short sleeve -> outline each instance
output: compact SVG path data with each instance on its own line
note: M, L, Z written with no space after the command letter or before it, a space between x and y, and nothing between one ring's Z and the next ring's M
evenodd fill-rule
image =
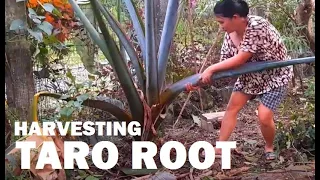
M225 34L223 42L220 53L220 62L227 59L232 57L231 49L230 40L229 38L228 40L228 36L229 35Z
M243 40L240 45L239 48L239 50L246 52L257 53L263 42L266 38L266 34L267 30L266 24L258 21L254 21L249 25L251 26L248 26L243 38Z

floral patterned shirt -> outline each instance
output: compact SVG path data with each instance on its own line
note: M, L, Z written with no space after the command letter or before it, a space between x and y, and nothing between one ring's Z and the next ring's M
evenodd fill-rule
M265 19L261 17L257 16L248 16L248 23L243 39L240 43L238 48L234 45L229 35L226 33L224 37L224 40L221 51L221 57L220 61L230 58L234 56L238 53L238 49L245 52L249 52L253 53L253 57L246 62L269 61L281 61L286 60L291 58L287 54L287 50L283 42L279 33L274 26ZM293 70L291 66L286 67L276 68L269 70L265 70L261 72L251 73L240 75L237 80L234 86L234 89L249 94L260 94L265 93L275 88L282 86L287 85L290 80L292 76Z

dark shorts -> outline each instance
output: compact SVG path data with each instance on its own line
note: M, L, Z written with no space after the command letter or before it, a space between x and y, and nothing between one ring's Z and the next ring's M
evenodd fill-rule
M259 98L261 103L268 108L274 112L275 112L281 103L285 96L287 91L287 87L285 86L281 86L279 87L274 89L266 93L258 95L253 95L251 99L249 100L252 100L256 98ZM236 90L234 89L234 91L238 91Z

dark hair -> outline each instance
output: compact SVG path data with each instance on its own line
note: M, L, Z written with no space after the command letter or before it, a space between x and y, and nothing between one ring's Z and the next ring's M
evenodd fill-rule
M247 3L243 0L219 0L216 4L214 8L214 14L217 15L225 17L231 18L236 14L237 14L241 17L245 17L248 15L249 11L249 7Z

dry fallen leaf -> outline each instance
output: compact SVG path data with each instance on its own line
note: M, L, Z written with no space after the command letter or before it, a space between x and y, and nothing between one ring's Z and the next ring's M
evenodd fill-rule
M260 159L258 158L253 156L249 156L245 155L244 157L247 161L255 163L256 162Z
M35 177L35 179L44 180L55 180L57 179L62 180L66 180L66 175L64 169L59 170L59 169L56 170L51 167L51 165L45 165L43 169L37 169L35 168L38 160L39 155L44 141L53 141L55 144L59 159L62 166L63 167L64 157L64 144L62 138L61 139L57 133L56 136L44 137L46 136L39 136L35 134L34 134L30 136L29 136L24 140L22 141L35 141L36 143L36 147L38 148L30 150L30 170ZM21 168L20 162L21 156L20 149L16 148L15 148L9 152L6 156L6 160L7 166L11 167L10 169L13 173L13 174L17 176L20 175L21 171L20 166Z
M313 170L313 168L307 165L297 165L293 166L290 166L285 169L288 171L309 171Z
M251 168L249 167L244 166L244 167L234 169L230 170L230 173L229 171L228 176L235 176L241 174L241 173L249 170Z
M272 168L275 168L277 164L278 163L272 162L269 164Z

